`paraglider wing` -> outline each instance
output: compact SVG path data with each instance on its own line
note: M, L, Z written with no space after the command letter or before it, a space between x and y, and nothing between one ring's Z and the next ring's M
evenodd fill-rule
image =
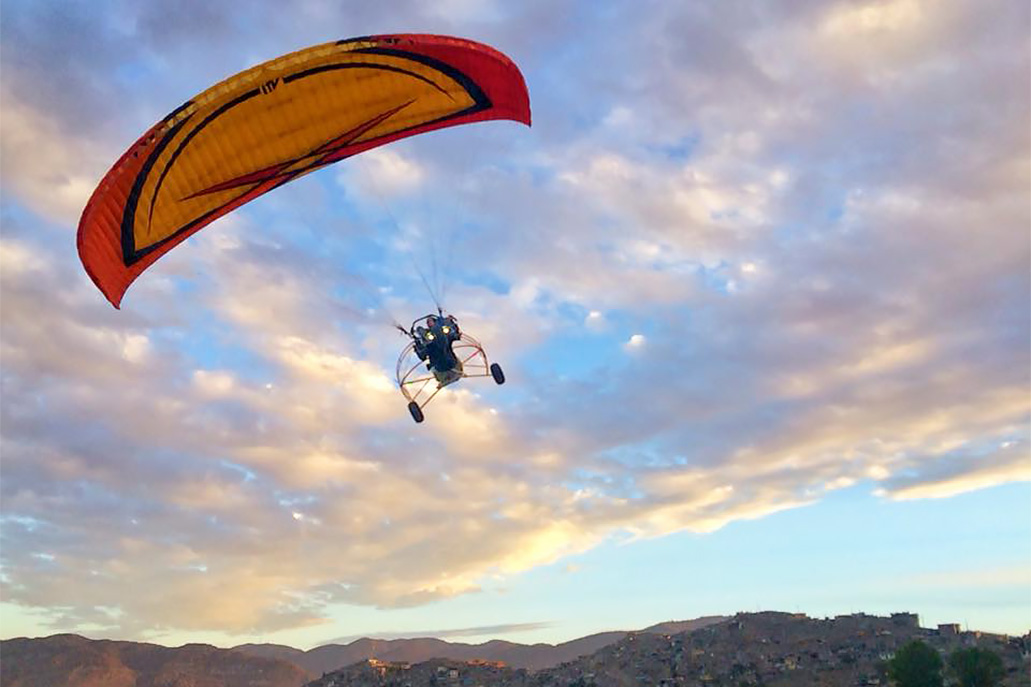
M469 40L440 36L404 34L357 38L311 47L253 67L220 83L190 100L148 130L115 164L95 190L82 215L78 230L78 251L87 273L115 308L134 279L162 255L211 222L259 196L302 175L374 147L423 132L482 120L509 119L530 125L529 101L525 83L515 63L493 48Z

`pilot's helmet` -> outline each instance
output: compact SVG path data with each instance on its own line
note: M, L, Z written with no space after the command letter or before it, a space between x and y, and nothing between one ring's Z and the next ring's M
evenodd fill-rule
M429 328L433 328L437 326L437 320L436 316L432 316L427 317L426 323Z

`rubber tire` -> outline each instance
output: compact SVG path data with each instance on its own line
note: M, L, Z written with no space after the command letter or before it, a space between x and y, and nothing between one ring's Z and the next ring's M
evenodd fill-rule
M422 423L424 419L424 415L420 407L416 402L413 401L408 404L408 409L413 419L417 423Z
M496 383L500 385L505 383L505 376L503 371L500 365L496 363L492 363L490 366L490 371L491 375Z

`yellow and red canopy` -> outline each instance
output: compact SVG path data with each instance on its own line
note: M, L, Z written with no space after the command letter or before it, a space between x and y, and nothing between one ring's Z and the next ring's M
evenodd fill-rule
M78 233L78 250L86 271L115 308L134 279L162 255L212 221L255 198L302 175L342 159L398 139L441 128L483 120L508 119L530 124L529 98L522 75L510 59L487 45L451 37L411 34L357 38L311 47L250 68L202 92L149 129L115 164L95 190L81 217Z

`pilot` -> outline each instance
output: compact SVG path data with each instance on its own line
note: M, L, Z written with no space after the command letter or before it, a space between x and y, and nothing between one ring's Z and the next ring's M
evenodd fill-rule
M428 360L427 366L434 374L440 386L450 384L460 378L462 373L462 365L452 350L453 343L462 337L456 321L452 316L438 316L431 315L426 318L426 327L417 326L414 337L415 343L414 350L420 360Z

